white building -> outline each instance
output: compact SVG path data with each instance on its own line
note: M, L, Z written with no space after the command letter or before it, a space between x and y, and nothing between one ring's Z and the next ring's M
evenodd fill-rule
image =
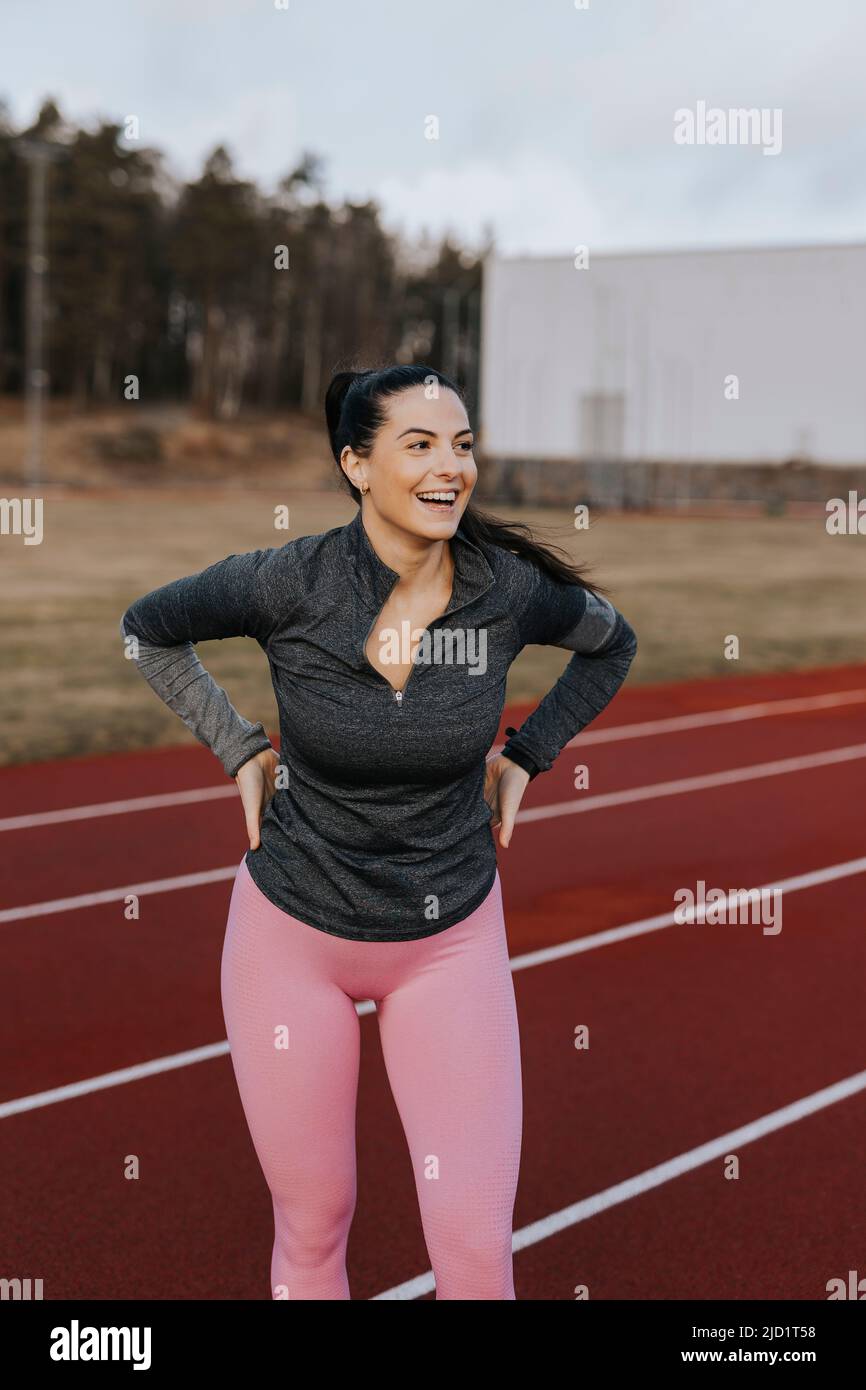
M861 245L597 255L590 249L586 268L577 268L578 257L487 258L483 280L480 402L483 447L489 456L502 458L779 463L795 457L827 465L866 463L866 246Z

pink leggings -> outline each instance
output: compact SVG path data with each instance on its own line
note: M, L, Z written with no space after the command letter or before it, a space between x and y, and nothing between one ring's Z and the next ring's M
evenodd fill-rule
M349 1300L345 1251L356 1202L355 1114L360 1050L360 1023L354 1001L375 999L385 1066L410 1153L427 1249L435 1279L437 1299L513 1300L512 1221L522 1136L522 1085L517 1017L498 874L486 899L464 920L424 939L400 942L355 941L331 935L287 914L263 896L242 860L234 882L220 968L222 1001L233 1066L250 1134L272 1197L275 1227L271 1272L272 1298Z

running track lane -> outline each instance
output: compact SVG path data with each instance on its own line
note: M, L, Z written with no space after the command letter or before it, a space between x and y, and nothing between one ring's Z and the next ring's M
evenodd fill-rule
M788 874L792 865L821 865L854 858L864 849L859 823L850 813L863 779L866 756L796 774L788 772L548 819L519 821L511 847L500 853L511 955L651 915L671 903L674 888L699 879L724 887L743 886L743 880L729 881L732 847L753 836L760 847L757 882ZM8 986L6 1062L0 1075L0 1096L28 1094L225 1037L216 982L231 882L226 878L212 885L142 896L140 921L125 920L121 901L0 924L5 976ZM841 711L832 711L826 731L802 728L803 715L739 725L738 741L729 729L712 729L707 749L699 732L596 746L589 756L592 780L588 804L569 786L567 765L537 785L552 807L589 804L630 772L648 792L673 780L715 773L726 758L729 766L786 766L817 743L828 756L864 733L865 704ZM50 827L52 838L61 846L72 833L140 829L124 859L120 842L111 845L110 864L92 865L90 878L75 886L137 883L161 870L144 834L170 820L173 844L184 839L179 817L209 822L208 841L225 835L227 846L203 861L206 868L237 865L235 800L203 804L194 815L184 808ZM38 886L50 901L64 886L56 868ZM797 785L808 790L808 814L796 813ZM166 872L199 867L200 860L171 860ZM15 840L41 839L47 830L15 832ZM44 1041L59 1029L65 1045L59 1052ZM641 761L637 770L627 765L626 749L633 760L637 748ZM733 858L739 872L749 861ZM647 835L648 816L658 828Z
M130 1224L130 1190L144 1188L145 1183L125 1184L118 1177L115 1196L120 1193L120 1206L113 1217L120 1220L123 1232L119 1250L104 1225L108 1212L96 1216L96 1229L104 1233L88 1251L88 1240L84 1239L87 1270L99 1269L98 1247L106 1245L122 1263L136 1266L131 1270L132 1284L127 1284L128 1296L264 1296L261 1292L261 1255L250 1266L251 1282L246 1282L239 1293L237 1281L244 1266L243 1257L234 1253L245 1249L248 1230L263 1234L266 1251L269 1248L269 1203L265 1192L263 1205L262 1183L243 1123L227 1058L14 1118L20 1151L29 1164L35 1162L34 1147L37 1155L47 1150L57 1156L57 1136L59 1131L63 1147L72 1144L74 1150L64 1158L62 1169L74 1183L77 1174L86 1182L81 1195L85 1210L90 1210L95 1198L98 1206L106 1191L101 1184L93 1185L93 1164L97 1173L109 1150L114 1151L101 1127L121 1124L121 1147L126 1145L125 1152L152 1151L158 1133L157 1155L163 1165L167 1153L172 1160L162 1169L161 1178L169 1183L168 1192L157 1182L154 1210L148 1207L145 1195L134 1199L144 1205L148 1220L133 1218ZM569 1081L575 1079L567 1064L576 1058L587 1060L591 1054L575 1053L569 1042L574 1023L567 1029L565 1071L561 1074L562 1057L557 1049L555 1061L549 1033L543 1030L540 1047L533 1044L533 1029L543 1020L546 1026L558 990L564 987L570 1012L574 1013L574 995L579 992L589 961L603 972L596 993L599 999L606 999L603 981L606 979L611 990L626 990L629 1013L620 1018L615 998L596 1027L619 1039L629 1053L625 1084L649 1102L645 1117L639 1109L629 1123L629 1136L635 1145L633 1150L621 1142L618 1127L624 1112L612 1059L610 1066L601 1066L602 1093L588 1098L587 1110L595 1117L594 1135L589 1154L597 1155L603 1174L587 1191L601 1190L622 1177L641 1171L675 1152L670 1140L676 1134L676 1124L685 1117L691 1122L700 1112L695 1111L694 1101L683 1104L680 1083L689 1076L689 1055L695 1052L695 1039L706 1032L706 1010L703 1002L696 1015L685 986L693 985L696 969L694 953L680 949L667 972L674 985L678 981L675 997L663 993L664 1011L656 1016L656 1028L661 1017L663 1025L662 1036L671 1044L683 1045L684 1055L668 1059L668 1069L676 1084L666 1102L657 1100L667 1094L661 1078L652 1069L644 1076L638 1061L658 1057L658 1048L640 1050L639 1022L645 1035L647 1019L635 1008L635 997L652 998L653 973L647 971L664 953L657 948L661 939L701 929L679 927L667 933L658 933L615 947L561 961L554 967L547 966L517 974L518 1001L524 1050L525 1096L535 1098L542 1109L540 1117L527 1110L523 1172L515 1228L577 1199L584 1193L575 1176L586 1169L585 1128L581 1125L581 1147L576 1155L572 1151L575 1118L557 1096L557 1079L562 1075L566 1082L566 1099L575 1097ZM711 865L704 846L697 835L698 848L695 848L695 836L689 849L688 833L697 806L710 811L710 825L718 825L718 804L707 806L708 798L704 793L650 802L654 835L646 835L646 807L626 808L626 806L579 817L587 829L594 826L587 844L599 892L618 877L617 864L607 865L599 861L598 852L611 842L611 831L601 826L611 824L615 815L617 834L633 845L638 876L649 865L636 852L643 846L660 876L658 882L666 884L664 906L670 906L670 885L693 882L696 875L685 863L694 861L697 852L702 877L723 887L759 884L773 876L765 868L764 846L755 837L755 829L779 828L783 833L787 824L794 832L794 847L810 844L813 852L817 843L808 835L817 818L835 850L829 859L818 854L811 862L817 864L844 857L840 850L840 835L850 828L851 814L845 815L845 806L856 805L856 783L838 784L837 780L860 770L860 764L844 765L796 776L752 783L746 788L745 803L749 815L742 815L744 800L740 787L741 814L733 816L730 830L745 832L740 838L749 841L743 844L735 838L714 848L715 858ZM362 1092L359 1101L361 1160L359 1210L349 1251L354 1297L365 1297L406 1277L407 1269L423 1270L426 1266L410 1173L395 1173L395 1155L405 1155L405 1144L381 1073L381 1063L362 1071ZM792 948L784 958L794 983L801 982L809 1001L818 996L823 1006L811 1011L816 1027L814 1051L820 1050L822 1039L828 1039L825 1058L829 1071L816 1084L836 1080L850 1060L841 1044L846 1037L839 1037L839 1020L856 1018L856 1005L844 997L844 980L856 979L856 962L847 960L842 942L835 951L827 951L830 941L823 942L818 961L807 963ZM723 951L721 965L714 963L711 971L707 972L702 961L696 977L705 984L709 981L716 1012L724 1013L725 968L739 961L739 974L732 983L741 987L726 991L736 1003L727 1003L731 1029L739 1036L744 1022L752 1021L762 1038L765 1063L772 1063L772 1079L777 1083L770 1101L764 1107L771 1109L803 1094L798 1085L802 1072L794 1065L797 1061L796 1041L776 1050L760 1029L765 1026L760 1009L764 994L757 999L742 989L756 978L755 965L763 961L760 952L756 962L744 964L741 950L730 951L730 944ZM232 1292L222 1295L213 1283L214 1263L206 1257L203 1258L203 1242L194 1213L199 1210L202 1192L209 1190L208 1179L211 1179L211 1194L219 1193L225 1175L229 1175L233 1214L239 1170L247 1173L244 1187L248 1202L239 1201L244 1220L235 1240L227 1232L221 1232L222 1248L234 1251L229 1273ZM47 1222L47 1234L55 1233L52 1248L56 1247L57 1231L67 1228L72 1236L79 1218L75 1215L75 1202L69 1203L70 1190L47 1169L34 1185L34 1176L19 1172L18 1179L26 1177L25 1190L21 1192L21 1227L18 1240L24 1240L21 1257L34 1253L34 1236L44 1227L46 1209L53 1199L60 1199L59 1211ZM188 1259L195 1263L201 1261L208 1271L205 1289L193 1288L187 1282L180 1288L176 1281L191 1265L183 1262L170 1276L172 1288L169 1292L156 1271L156 1285L150 1283L157 1252L150 1247L152 1229L166 1230L166 1217L170 1228L173 1214L180 1213L184 1231L188 1231L192 1243ZM731 1091L720 1084L725 1080L731 1063L724 1050L725 1037L709 1033L714 1047L700 1072L700 1091L710 1107L706 1125L700 1125L695 1143L756 1117L758 1110L738 1111L731 1122L721 1123L726 1113L721 1102ZM539 822L534 826L519 826L512 849L499 855L506 892L510 939L514 953L509 875L514 872L512 855L522 837L525 843L531 834L544 834L546 865L551 860L573 860L573 834L568 827L575 824L574 817ZM31 947L39 930L52 929L46 934L54 939L55 961L59 950L66 974L69 968L69 929L76 915L86 917L85 951L77 950L75 958L87 961L90 948L90 966L92 967L93 912L58 915L56 919L42 919L2 930L25 933ZM815 939L816 920L823 925L825 894L841 894L842 902L863 902L862 879L809 891L791 898L791 912L812 900L811 915L807 914L805 936ZM598 1230L600 1223L630 1218L629 1212L643 1202L670 1201L670 1193L701 1175L681 1178L655 1193L626 1203L575 1228L582 1242L589 1230ZM75 1056L62 1008L58 1015L56 1002L51 1015L55 1032L42 1035L43 1054L55 1063L55 1074L49 1084L55 1084L57 1063ZM57 1287L54 1296L125 1296L105 1282L96 1289L91 1281L75 1290L66 1286L67 1276L75 1277L66 1255L62 1267L64 1287ZM523 1268L531 1270L534 1256L543 1269L554 1271L544 1252L567 1240L570 1233L563 1233L517 1255L518 1276ZM544 1156L562 1156L566 1190L563 1201L549 1201L547 1187L551 1178L544 1171ZM546 903L550 923L558 928L550 940L563 940L575 934L574 912L569 908L570 920L562 920L560 894ZM857 1100L845 1102L822 1117L801 1121L797 1134L806 1135L806 1127L827 1122L832 1124L834 1116L857 1112ZM738 1262L738 1270L746 1277L747 1293L739 1296L768 1297L780 1292L781 1296L815 1297L815 1292L799 1294L772 1289L769 1293L759 1291L749 1282L750 1260ZM69 991L70 1022L78 1015L79 1035L87 1034L87 1010L74 987ZM669 745L657 767L657 775L670 776L671 746L677 737L643 740L645 747ZM76 1106L76 1119L92 1115L91 1107L97 1107L97 1129L92 1129L90 1123L71 1127L65 1120L60 1131L56 1118ZM623 1273L616 1265L612 1269L617 1291L607 1294L600 1292L597 1273L592 1287L593 1296L633 1296L623 1291ZM521 1297L572 1297L570 1283L565 1292L557 1278L555 1293L536 1292L535 1288L517 1288ZM169 1189L180 1172L193 1175L191 1184L180 1183L188 1188L180 1205ZM202 954L203 943L221 945L222 923L216 931L211 920L205 927L206 936L199 941L198 955ZM183 1160L192 1125L204 1146L198 1156ZM733 1093L741 1106L751 1098L748 1074L739 1078ZM778 872L790 871L789 843L784 834L771 851L788 862ZM779 940L764 938L759 945L766 951L786 943L790 915L786 908L785 927ZM86 1164L74 1158L75 1145L90 1142L96 1147ZM177 989L169 946L161 953L173 993ZM362 1024L366 1046L372 1044L378 1050L374 1025L366 1019ZM140 1231L142 1262L128 1261L123 1253L136 1248L136 1228ZM211 1121L220 1127L220 1139L214 1142L198 1132ZM552 773L543 781L551 787L550 800L565 799L559 785L551 786L559 771ZM590 907L588 930L596 930L600 924L599 901ZM34 969L35 992L39 979L48 980L50 966L46 960ZM47 1125L41 1142L31 1145L32 1133L24 1127ZM791 795L794 785L809 788L805 807ZM841 812L839 825L825 823L825 811L836 807ZM599 1140L614 1133L620 1140L613 1154ZM562 830L571 837L558 848L550 842L554 827L558 835ZM138 1147L127 1136L130 1126L144 1126ZM641 1293L635 1296L711 1297L688 1291L680 1294ZM187 896L198 901L204 894L219 896L220 889L188 891ZM768 806L753 803L757 792L771 789ZM222 1132L228 1128L239 1152L226 1155L227 1137ZM815 779L818 777L830 779L818 800L815 795ZM42 1269L48 1261L52 1269L57 1265L47 1248L40 1254ZM115 1055L101 1057L103 1070L119 1064ZM811 1208L799 1209L798 1232L803 1230L803 1215L808 1219ZM737 764L750 761L741 742L736 760ZM225 1186L216 1198L214 1209L225 1207ZM762 1145L780 1142L778 1137L762 1141L749 1151L755 1154ZM365 1293L357 1284L369 1272L370 1287ZM132 1039L137 1045L144 1041L141 1030L132 1029ZM835 931L838 917L839 925L844 926L844 913L832 913ZM852 686L863 681L864 671L853 672ZM642 816L626 827L622 818L627 814ZM536 990L541 991L538 1004L525 1002ZM757 1089L753 1101L759 1106L767 1098ZM648 1152L654 1143L662 1142L663 1153ZM388 1183L377 1182L376 1173L388 1172ZM226 1125L226 1115L235 1112L236 1126ZM683 961L691 960L686 981L683 982ZM404 1235L414 1230L415 1240L404 1246ZM399 1180L409 1180L398 1202ZM681 810L687 802L690 813L683 824ZM832 672L831 688L840 688L836 672ZM147 958L159 954L153 950L153 941L148 942ZM205 1037L222 1037L224 1029L206 1033ZM100 1039L110 1049L116 1040L110 1037ZM742 1184L724 1184L725 1189L742 1190ZM656 1275L651 1259L647 1267L651 1280ZM630 1166L620 1171L622 1159L633 1159ZM42 1212L41 1220L33 1218L37 1202ZM859 1064L856 1056L847 1070L856 1071ZM400 1222L394 1225L393 1214L395 1209L400 1213ZM822 1177L814 1190L824 1190L825 1183ZM72 939L81 941L82 924ZM374 1097L365 1099L365 1093L372 1085ZM859 946L859 934L855 932L854 953ZM656 1133L648 1123L653 1120L660 1128ZM822 965L829 974L822 985ZM754 931L754 928L728 928L727 930ZM615 957L621 968L611 971ZM862 720L858 722L857 732L863 734ZM542 1141L533 1156L532 1145ZM616 704L624 705L625 691ZM793 1131L783 1131L781 1142ZM833 744L839 727L833 726ZM104 976L99 997L104 997ZM563 755L563 765L573 750ZM620 920L614 910L610 920ZM578 1272L576 1283L586 1278ZM844 1187L844 1163L840 1168ZM28 1213L33 1220L28 1232ZM634 717L634 709L628 709L629 718ZM724 876L727 867L734 877ZM568 1261L568 1275L571 1278L571 1261ZM722 872L713 872L717 862ZM206 1155L213 1155L211 1167ZM155 1186L148 1186L153 1198ZM803 867L801 854L797 868ZM714 1126L712 1120L715 1115L719 1122ZM564 791L569 794L566 777ZM584 910L588 906L582 893ZM151 1055L140 1050L138 1056ZM228 1214L220 1210L221 1220ZM211 970L210 985L213 988L213 975ZM537 865L537 847L533 862ZM783 1093L787 1084L791 1093ZM833 746L828 739L823 746ZM159 1240L162 1249L167 1241ZM787 997L794 998L790 988ZM760 1222L755 1232L760 1235ZM658 894L654 906L659 907Z

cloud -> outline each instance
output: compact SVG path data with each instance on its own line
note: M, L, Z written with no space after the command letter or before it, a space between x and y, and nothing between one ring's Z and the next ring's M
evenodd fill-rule
M522 150L506 161L466 160L456 168L441 167L418 172L409 177L392 175L377 182L371 191L383 207L386 224L414 236L425 229L437 235L451 229L477 246L483 238L485 224L498 228L497 249L506 254L563 252L574 244L593 242L604 224L596 202L573 167L555 156Z

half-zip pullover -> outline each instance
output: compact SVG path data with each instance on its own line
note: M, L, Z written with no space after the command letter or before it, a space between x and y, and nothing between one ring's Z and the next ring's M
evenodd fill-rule
M119 625L147 682L216 756L230 778L254 754L271 745L262 725L242 718L192 649L197 642L244 635L255 639L267 654L279 716L280 762L277 790L263 813L259 849L246 851L248 872L265 896L293 917L335 936L368 941L412 940L432 935L464 919L484 900L496 876L496 851L484 790L486 758L500 728L508 668L525 644L552 644L574 653L563 674L506 744L502 752L534 776L551 768L560 750L608 704L624 680L637 648L635 632L613 605L576 584L564 584L508 549L472 543L459 525L451 541L454 566L451 598L445 612L424 629L402 692L368 661L365 648L380 612L400 577L375 552L358 511L351 523L277 547L229 556L196 574L170 582L131 603Z

